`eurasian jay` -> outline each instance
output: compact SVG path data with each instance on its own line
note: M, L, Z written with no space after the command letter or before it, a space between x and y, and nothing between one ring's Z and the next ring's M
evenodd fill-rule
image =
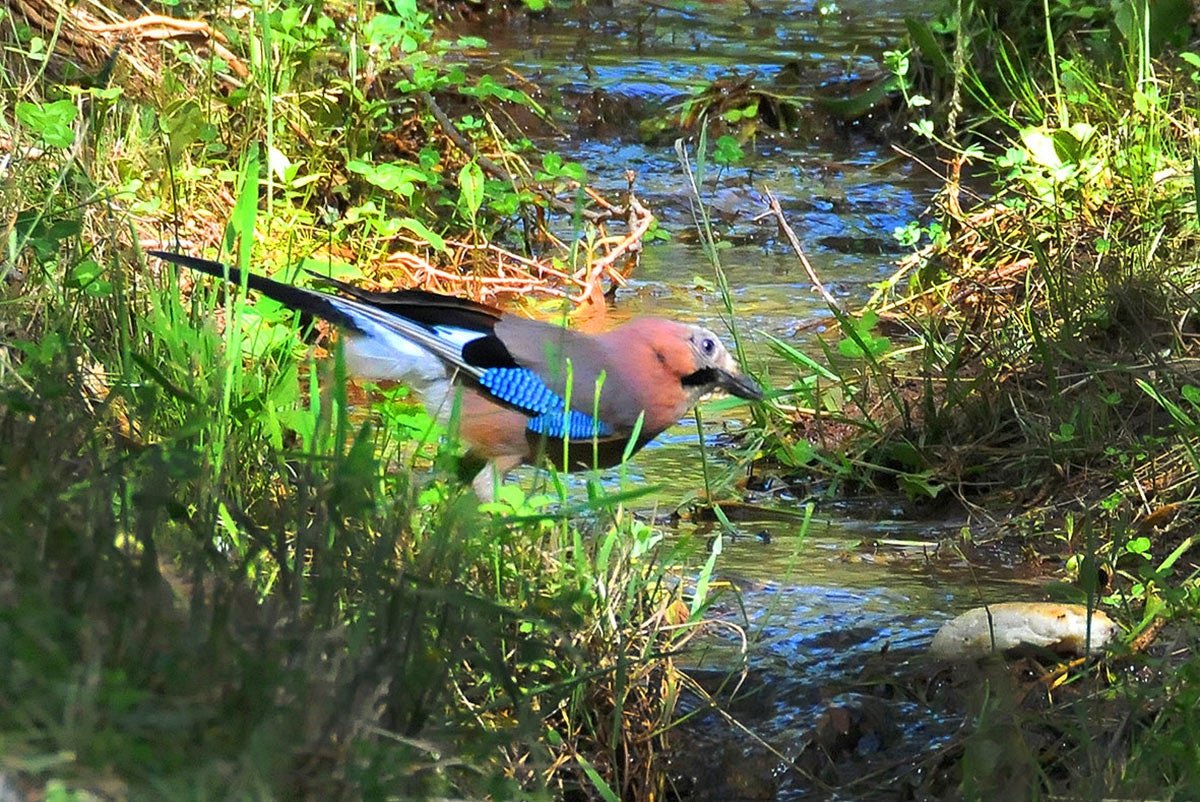
M498 481L511 469L544 456L562 470L618 465L634 437L632 452L639 449L681 418L701 397L718 388L745 399L762 400L762 388L742 373L718 337L708 329L660 318L637 318L597 336L510 314L476 302L414 289L375 293L313 273L345 295L308 290L252 274L246 276L247 285L282 304L333 323L342 331L342 347L348 372L358 378L404 382L419 395L431 415L445 423L458 403L459 435L471 454L488 462L472 483L478 497L489 500ZM151 249L152 256L240 284L241 272L222 263Z

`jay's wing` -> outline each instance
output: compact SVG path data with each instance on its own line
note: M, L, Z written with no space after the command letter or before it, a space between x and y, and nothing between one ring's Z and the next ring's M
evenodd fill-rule
M350 297L308 290L247 272L247 286L287 306L329 321L355 336L346 348L353 349L361 364L370 364L369 377L429 384L447 368L472 381L493 398L530 416L527 428L535 434L572 440L608 436L612 432L606 424L567 406L559 380L545 381L539 371L551 357L548 345L564 337L577 338L584 336L546 323L506 316L498 310L472 301L416 290L372 292L317 274L313 274ZM150 249L148 254L240 285L243 272L219 262ZM510 327L520 332L517 356L495 331L500 320L511 321ZM424 399L435 407L446 399ZM430 365L429 355L438 364Z
M443 295L418 289L406 289L387 292L375 292L308 270L316 279L365 304L436 330L474 332L481 334L490 334L503 313L498 309L466 299Z
M415 327L402 324L402 334L441 356L444 360L467 372L490 396L531 416L526 428L533 433L571 440L609 436L610 427L579 411L567 409L561 382L555 378L563 363L560 355L565 351L579 352L590 340L585 336L552 324L506 315L494 308L471 301L418 290L402 290L386 293L372 292L314 273L320 280L378 310L403 321L421 324ZM586 370L573 378L581 386L594 386L595 376L584 375ZM421 327L428 327L436 336L431 340Z

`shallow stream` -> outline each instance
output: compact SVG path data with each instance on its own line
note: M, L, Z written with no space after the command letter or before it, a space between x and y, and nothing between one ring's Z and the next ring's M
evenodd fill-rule
M721 677L733 666L747 667L746 706L730 711L779 753L713 719L689 733L696 756L680 755L681 792L688 799L893 798L878 785L841 793L785 766L813 741L814 729L861 684L864 669L886 652L894 670L911 672L940 624L967 608L986 602L1044 599L1036 583L1020 580L1004 561L965 555L941 543L961 529L962 519L913 520L901 499L819 504L806 535L799 524L803 498L775 497L776 508L737 522L745 535L726 539L718 570L739 585L741 602L729 605L729 621L746 623L751 640L744 660L738 639L713 636L695 666ZM767 84L790 62L801 83L791 90L804 97L881 75L884 50L904 46L904 16L930 14L930 1L797 3L778 0L658 4L617 1L485 33L492 50L478 57L492 69L499 65L580 107L609 110L585 132L551 142L564 157L584 163L594 186L620 197L627 169L637 172L636 191L674 237L670 243L649 245L631 283L617 295L614 315L665 314L723 330L712 272L695 238L687 180L671 143L643 145L636 132L646 118L678 105L684 93L721 78L755 76ZM746 145L747 159L704 186L717 237L730 245L719 253L734 294L738 324L749 343L749 369L772 386L787 386L796 372L771 355L764 333L805 348L830 314L778 232L759 193L765 184L776 194L826 286L853 304L894 271L900 251L892 230L920 217L940 182L884 145L879 120L855 123L811 118L797 135L764 135ZM956 723L900 694L884 702L886 724L866 727L842 757L851 773L891 761L904 762L949 737ZM685 420L637 457L628 469L630 478L662 487L646 505L665 512L703 485L694 420ZM738 415L705 416L710 442Z

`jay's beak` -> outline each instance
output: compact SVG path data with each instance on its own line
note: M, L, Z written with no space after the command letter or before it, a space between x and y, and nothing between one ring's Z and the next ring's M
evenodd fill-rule
M762 388L748 376L739 372L717 369L717 386L733 395L748 400L759 401L765 397Z

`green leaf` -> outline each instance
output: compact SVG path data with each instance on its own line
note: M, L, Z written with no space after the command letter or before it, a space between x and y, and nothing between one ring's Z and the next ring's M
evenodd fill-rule
M1059 443L1070 443L1076 438L1076 428L1073 423L1066 422L1061 423L1057 432L1050 432L1049 435L1052 441Z
M864 316L864 320L855 325L853 334L839 341L838 346L839 353L846 358L857 359L867 357L878 357L886 353L890 348L890 341L887 337L879 336L873 336L870 332L871 326L863 325L867 322Z
M117 85L113 87L91 87L87 89L87 94L92 97L104 101L109 101L114 100L123 94L123 89Z
M884 448L883 452L889 460L896 462L911 474L916 474L928 466L928 462L920 450L910 442L901 440Z
M44 143L53 147L66 148L73 144L75 136L72 126L78 115L78 108L69 100L64 99L45 104L36 104L25 101L17 102L15 109L17 121L39 136Z
M875 82L863 91L846 98L817 98L813 101L820 107L841 119L850 120L860 118L880 104L900 88L900 79L893 74Z
M758 114L758 102L753 102L746 106L741 108L730 109L722 114L722 118L726 121L732 123L736 123L741 121L754 119Z
M812 371L822 378L829 381L839 381L840 377L816 361L807 354L788 343L767 333L766 336L777 352L794 364L804 367Z
M1144 536L1140 536L1131 540L1126 544L1125 548L1128 553L1145 556L1148 560L1151 547L1151 542L1149 538Z
M910 129L920 136L929 139L933 138L935 132L933 120L926 118L914 121L909 124Z
M548 153L543 156L542 163L543 171L537 174L536 178L543 181L553 179L564 178L582 183L586 182L586 171L581 164L573 162L564 162L560 154L554 153Z
M1076 123L1068 129L1061 129L1054 132L1052 138L1057 155L1064 163L1077 164L1081 162L1086 154L1087 146L1091 142L1094 128L1086 123Z
M740 161L744 158L744 152L740 145L735 137L728 135L722 135L716 141L713 153L713 159L717 164L728 165L734 164Z
M584 772L595 788L604 802L622 802L617 793L609 786L594 767L581 755L577 755L576 758Z
M710 554L697 577L695 590L690 606L690 619L695 620L702 609L708 601L708 591L717 560L723 551L723 538L719 536L712 539ZM725 516L719 506L713 506L713 510L720 521ZM728 520L721 521L728 526Z
M1197 429L1197 424L1183 409L1166 397L1153 386L1144 380L1138 378L1135 383L1157 403L1167 411L1175 421L1190 431Z
M254 238L254 232L258 214L260 167L259 150L251 147L241 158L236 179L238 189L234 206L227 221L222 250L228 252L234 252L234 245L237 244L237 256L235 264L245 267L249 265Z
M484 173L477 162L471 161L464 165L460 171L458 178L462 202L465 206L468 215L473 221L482 206L484 195Z
M299 261L299 268L315 273L321 276L328 276L343 281L351 281L364 278L364 274L360 268L355 265L337 260L332 260L328 258L319 258L305 257Z
M1026 150L1036 163L1048 169L1055 170L1063 166L1063 162L1059 155L1052 136L1042 129L1035 127L1027 127L1020 132L1020 138Z
M576 162L569 162L563 165L562 171L563 175L577 182L582 183L586 182L586 169L580 164Z
M401 228L408 230L422 239L431 247L440 252L444 252L446 249L445 239L431 230L423 223L413 218L403 218L396 221L396 225Z
M271 171L276 177L281 184L286 184L289 180L288 170L292 167L292 163L284 153L274 146L268 147L268 164Z
M946 77L953 75L954 70L938 42L937 37L928 22L910 17L905 19L905 24L910 38L923 60L930 65L939 76Z
M1192 173L1193 185L1193 200L1195 204L1195 211L1197 219L1197 223L1200 224L1200 162L1194 153L1192 159L1193 175Z
M104 297L110 295L113 287L110 282L102 279L103 268L93 260L86 260L81 262L72 269L69 278L66 283L69 288L82 290L85 294L95 297Z
M349 170L360 175L371 184L380 188L394 193L406 199L411 198L417 183L425 183L427 176L423 171L409 166L392 163L375 165L359 160L352 160L346 165Z
M780 461L785 467L796 468L805 467L818 459L818 453L815 447L806 440L799 440L794 443L779 440L772 452L772 456Z
M936 498L945 487L941 484L931 482L928 474L900 473L897 478L898 483L902 491L911 499Z

